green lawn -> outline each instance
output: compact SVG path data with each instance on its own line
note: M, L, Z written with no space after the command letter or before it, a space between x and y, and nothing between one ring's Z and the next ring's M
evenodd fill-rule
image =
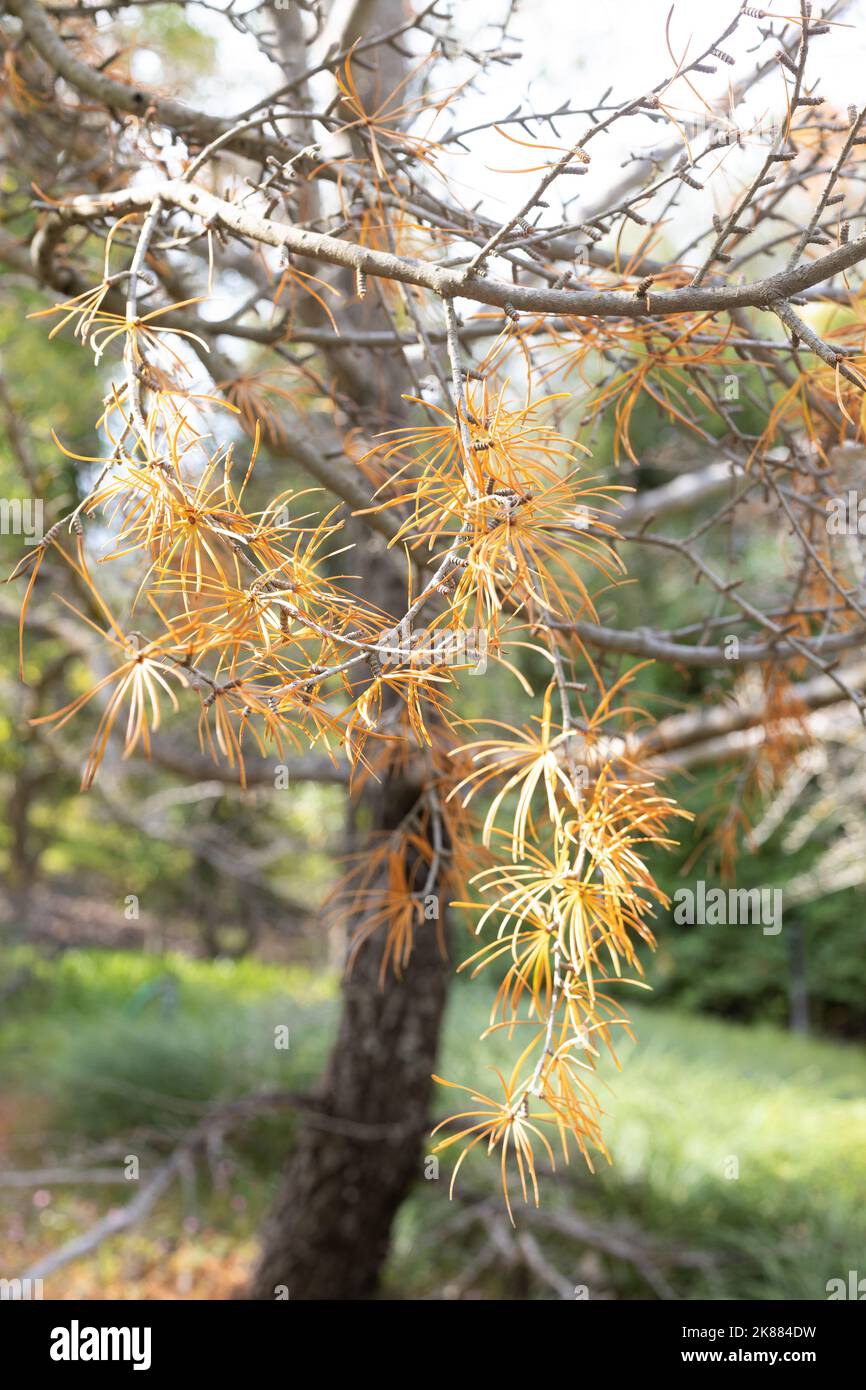
M621 1049L622 1071L603 1067L607 1138L613 1161L591 1178L580 1160L543 1182L541 1218L515 1204L519 1230L528 1230L566 1283L587 1285L592 1296L824 1299L826 1281L866 1267L866 1208L861 1197L866 1155L866 1048L800 1039L775 1029L737 1026L662 1010L645 997L633 1014L639 1044ZM19 980L0 1022L0 1061L4 1089L29 1117L5 1162L20 1168L65 1161L68 1152L145 1127L171 1136L195 1121L205 1103L265 1087L307 1088L322 1066L335 1016L336 981L305 969L98 951L66 952L50 963L21 950L5 953L0 978ZM502 1258L485 1258L490 1224L465 1220L465 1208L448 1202L449 1160L445 1154L438 1181L421 1181L401 1216L388 1276L391 1291L410 1296L436 1296L476 1267L463 1293L551 1297L551 1288ZM231 1183L221 1188L201 1173L199 1199L211 1240L251 1241L270 1192L280 1155L291 1141L292 1117L280 1114L261 1124L234 1147ZM460 980L453 991L441 1069L448 1078L487 1087L490 1066L507 1064L514 1047L502 1036L478 1043L489 997ZM29 1228L42 1219L20 1189L0 1191L1 1212L26 1208L25 1239L56 1245L74 1227L81 1193L64 1189L51 1197L58 1235ZM461 1191L499 1210L496 1165L474 1155L461 1174ZM625 1253L596 1249L541 1222L584 1220L623 1241ZM289 1028L289 1050L274 1047L275 1029ZM177 1197L153 1224L170 1229Z

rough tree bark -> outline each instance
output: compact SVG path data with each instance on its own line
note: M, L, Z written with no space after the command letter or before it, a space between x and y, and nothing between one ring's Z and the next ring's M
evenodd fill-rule
M379 984L383 937L375 934L362 948L343 987L340 1025L320 1091L321 1112L305 1120L264 1236L263 1253L252 1287L253 1298L273 1299L282 1285L292 1298L354 1300L374 1296L388 1248L393 1220L413 1181L420 1177L431 1084L451 967L442 951L436 922L426 922L418 931L410 963L399 980L390 971ZM422 787L396 775L374 794L374 829L391 829L414 804Z
M287 1288L290 1298L352 1300L374 1296L387 1254L393 1222L399 1208L422 1169L422 1141L429 1128L428 1106L451 967L448 957L444 901L439 900L440 920L423 921L416 929L411 959L398 978L392 968L380 971L386 930L375 931L359 950L343 982L340 1022L327 1067L315 1100L316 1111L302 1120L299 1137L264 1233L262 1253L251 1291L253 1298L274 1299L278 1285ZM370 780L359 807L369 848L403 821L426 791L427 759L422 756L402 758L398 751L381 781ZM396 613L402 577L376 543L367 551L363 587L367 598ZM348 924L348 941L364 923L363 909Z
M374 1296L388 1250L394 1219L413 1182L421 1175L424 1134L428 1132L430 1091L451 967L442 951L446 923L430 921L418 929L410 962L399 979L389 970L380 981L384 931L367 940L343 985L339 1028L317 1100L317 1114L305 1120L264 1234L262 1256L251 1287L254 1298L273 1299L278 1286L285 1286L292 1298L353 1300ZM402 409L401 393L412 385L400 356L377 362L362 354L333 351L329 359L340 389L375 420L386 402L392 417ZM387 779L365 795L364 811L371 839L397 826L426 790L419 761L395 762ZM388 612L399 613L405 600L405 576L366 534L353 556L365 569L361 591ZM356 0L345 15L342 40L388 27L402 18L401 0ZM358 70L359 87L373 104L398 84L405 71L405 55L391 49L379 53L369 71ZM357 328L388 327L376 297L352 305L354 278L347 274L342 282L346 320Z

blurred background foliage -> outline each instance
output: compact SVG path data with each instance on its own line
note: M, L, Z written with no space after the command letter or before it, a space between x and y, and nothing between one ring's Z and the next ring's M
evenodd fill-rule
M311 913L340 872L335 852L347 828L347 799L341 787L300 781L283 790L253 785L246 791L214 781L198 748L191 708L169 718L160 742L173 754L176 749L202 772L197 788L187 794L185 781L155 764L109 756L106 779L86 798L78 794L79 765L99 715L84 713L59 739L27 726L27 719L57 708L86 686L88 666L69 653L62 636L42 630L37 616L25 640L24 688L16 680L18 589L2 593L4 678L0 711L2 798L0 841L6 881L21 897L12 913L35 912L38 900L97 900L99 921L141 944L123 906L128 895L137 895L151 944L181 937L189 950L217 952L243 948L248 894L197 851L215 838L233 841L258 864L255 881L265 894L269 954L313 956L327 951ZM863 890L847 889L788 908L779 940L753 927L677 927L671 911L658 918L659 949L648 965L650 982L665 1002L687 1009L782 1025L788 1021L799 951L812 1029L844 1037L866 1037L866 956L862 948ZM58 451L52 430L70 452L93 453L93 423L100 409L100 382L78 346L61 337L47 345L42 323L21 317L40 301L16 285L1 313L3 381L16 383L12 405L49 515L79 496L78 466ZM678 849L653 855L653 873L670 895L681 882L718 878L709 843L713 826L741 797L740 767L701 769L675 780L673 791L697 818L680 826ZM638 549L628 583L600 598L600 621L637 628L647 611L664 612L669 629L698 621L702 611L693 590L674 584L671 570L646 563ZM651 664L637 673L635 703L655 716L721 698L716 672ZM492 662L483 676L463 677L459 710L468 721L492 718L518 724L532 714L532 704L512 676ZM634 411L633 434L642 468L621 469L622 482L639 489L658 485L671 477L669 431L654 402L644 396ZM794 856L782 849L782 827L755 848L746 843L731 883L781 886L808 868L823 845L807 841ZM7 498L23 495L20 463L8 436L9 420L0 418L0 487ZM259 492L304 481L269 463L266 448L257 467ZM548 673L534 653L523 653L517 662L536 690L543 689ZM612 426L604 421L592 440L594 469L610 458ZM21 537L1 536L6 573L20 556ZM751 558L757 572L774 564L765 550ZM218 908L220 939L209 936L208 922ZM759 821L761 808L753 802L744 811ZM741 530L736 543L748 549L750 537Z
M6 1170L49 1170L39 1186L0 1188L0 1230L17 1266L60 1244L126 1194L116 1187L51 1180L51 1171L137 1152L155 1162L211 1104L272 1086L309 1090L323 1066L336 1018L338 941L315 911L340 872L339 846L351 843L351 816L342 787L303 783L240 790L211 780L205 761L195 788L155 763L107 761L103 782L86 798L78 794L78 771L90 735L83 717L60 739L44 739L25 720L65 702L86 679L82 663L36 621L26 644L25 690L15 680L14 591L4 594L0 843L7 886L0 977L0 1162ZM863 950L863 891L849 888L787 909L781 934L766 937L758 926L677 926L671 912L660 912L646 978L653 990L634 1011L640 1047L623 1049L623 1072L605 1068L611 1165L593 1177L575 1167L550 1184L534 1238L600 1297L813 1298L849 1267L866 1234L859 1182L866 1156L866 954ZM295 1118L282 1111L259 1118L192 1174L141 1228L112 1240L57 1275L61 1297L226 1297L242 1288ZM470 1206L447 1205L448 1171L418 1187L401 1216L388 1273L388 1292L401 1297L531 1297L549 1294L526 1270L488 1257L496 1174L474 1157L462 1184ZM52 428L73 452L91 452L100 385L76 348L60 340L48 348L41 324L20 322L33 300L24 293L4 310L3 373L16 384L14 407L47 498L77 496L76 469L56 451ZM677 780L672 790L695 815L674 851L654 856L653 872L669 894L687 880L721 881L705 850L713 826L740 793L739 767L703 769ZM647 605L666 612L670 628L698 620L693 592L673 586L666 570L647 565L601 602L601 620L638 627ZM444 1053L480 1081L497 1061L497 1041L477 1042L490 999L484 981L455 980ZM637 675L638 702L656 715L721 697L702 672L647 666ZM485 675L463 679L461 714L520 722L532 709L513 678L492 664ZM794 857L781 848L781 829L739 858L738 885L786 885L822 848L808 841ZM657 456L668 437L652 401L635 411L634 436L648 463L624 475L632 486L656 485L671 476ZM165 745L199 758L188 709L164 728ZM0 487L9 496L21 495L19 466L5 430L0 442ZM214 844L253 866L252 879L235 878L207 856ZM543 1224L546 1211L571 1221L576 1210L588 1224L571 1239ZM541 689L547 674L530 652L521 661L528 680ZM610 454L610 432L604 423L592 444L597 462ZM272 1045L278 1025L290 1028L288 1052ZM467 929L455 943L458 960L471 952ZM2 537L11 570L19 539ZM273 483L265 450L259 486ZM756 569L774 560L755 553Z

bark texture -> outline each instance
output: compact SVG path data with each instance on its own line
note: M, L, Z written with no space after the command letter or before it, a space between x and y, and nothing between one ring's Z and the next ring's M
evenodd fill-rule
M293 1299L363 1300L375 1295L388 1251L394 1218L413 1182L421 1176L431 1085L451 968L441 949L445 924L429 921L417 929L412 957L400 980L389 970L380 983L384 928L365 943L344 983L338 1032L317 1100L317 1113L305 1120L265 1231L261 1260L253 1281L252 1296L271 1300L282 1285ZM371 433L394 422L404 409L402 393L413 388L401 353L377 363L367 354L331 349L328 356L338 389L355 404ZM359 812L372 838L399 825L423 794L425 773L420 760L397 757L385 782L366 793ZM346 537L359 541L352 562L361 566L360 593L396 618L406 609L405 569L392 553L350 519ZM406 73L406 55L394 49L378 50L375 65L358 71L359 86L368 109L375 107ZM402 19L401 0L358 0L346 18L342 39L391 27ZM354 278L346 271L341 282L346 323L356 329L383 329L389 325L376 295L354 301Z
M400 980L388 973L381 986L379 976L383 939L378 933L362 948L344 985L340 1026L320 1092L321 1111L305 1121L264 1235L263 1254L251 1288L254 1299L273 1299L283 1285L292 1299L353 1300L374 1297L388 1249L393 1220L412 1183L421 1176L431 1083L451 967L441 951L436 921L419 927L411 960ZM416 801L420 787L394 778L377 793L376 819L381 830L395 826Z

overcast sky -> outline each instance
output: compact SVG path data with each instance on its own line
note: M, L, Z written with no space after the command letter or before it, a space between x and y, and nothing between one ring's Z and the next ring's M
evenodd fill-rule
M492 66L480 90L462 95L458 104L460 127L508 113L524 97L538 109L553 109L567 98L580 107L596 102L611 83L614 99L624 100L647 90L673 70L665 34L671 0L519 0L511 32L518 37L522 59L510 67ZM482 194L489 213L510 212L539 175L510 172L556 156L553 150L535 156L492 132L472 137L472 153L451 162L447 170L456 194L472 204ZM222 115L245 106L278 84L276 69L224 23L196 6L188 11L197 24L221 34L219 74L190 97ZM816 90L840 107L866 100L866 0L852 0L834 32L813 41L812 79L821 78ZM616 180L631 151L669 141L674 132L640 119L626 121L593 144L593 167L580 184L580 205L587 206ZM719 35L738 8L737 0L683 0L673 8L669 37L677 59L694 55ZM765 44L758 52L759 22L746 18L726 47L737 64L719 63L717 75L698 78L701 93L723 114L729 111L727 88L774 52L776 44ZM455 7L456 19L468 47L486 47L497 35L488 26L503 14L504 0L464 0ZM782 76L776 70L735 113L741 128L757 117L784 116L785 104ZM682 121L700 115L700 100L681 82L665 98ZM728 177L736 183L743 172L736 155L723 160L724 172L711 184L717 198L724 202ZM145 53L137 56L137 75L143 80L159 80L159 61ZM578 116L559 124L563 147L576 139L587 122ZM768 11L782 15L799 11L797 0L773 0ZM446 129L453 115L449 110L435 130ZM578 191L574 179L564 189L569 196ZM328 101L329 89L317 92L317 100ZM541 141L556 143L550 134L539 131Z
M581 108L594 104L612 84L611 102L637 97L671 74L674 68L668 41L678 63L697 55L719 36L739 8L738 0L683 0L671 10L670 0L519 0L511 30L521 57L510 66L492 64L473 89L465 91L439 118L431 134L443 134L454 123L460 129L507 115L522 100L535 110L553 110L566 100ZM470 151L440 160L453 196L470 208L480 200L487 215L502 220L516 211L539 177L538 166L550 162L578 139L588 123L584 115L560 120L558 140L547 128L535 126L541 149L523 149L492 129L470 136ZM775 41L761 43L761 22L747 16L724 46L736 63L717 62L717 73L694 78L697 93L681 80L663 94L666 107L685 128L706 115L700 99L742 131L760 119L766 128L786 116L785 82L778 64L735 111L730 105L729 88L778 51ZM592 142L592 162L586 177L558 181L542 219L548 226L560 219L559 196L574 199L566 214L576 222L616 185L633 154L671 145L678 137L675 126L632 116ZM243 109L279 86L279 71L249 42L208 11L193 5L186 13L197 25L219 36L219 60L212 78L202 78L186 96L194 104L224 115ZM812 40L808 71L811 87L839 109L866 101L866 0L851 0L831 33ZM724 211L764 155L760 136L748 136L744 151L733 147L715 153L699 166L704 191L681 190L669 253L709 227L713 212ZM499 41L495 25L504 13L506 0L459 0L453 11L466 47L483 50ZM157 54L138 50L134 68L140 81L170 84ZM321 75L312 99L322 109L334 93L331 76ZM442 84L468 76L476 69L459 63L442 74ZM798 13L798 0L772 0L771 14ZM692 147L696 153L707 140L697 136ZM624 245L640 233L628 227ZM509 126L510 133L526 139L521 128ZM321 126L315 137L327 141Z

